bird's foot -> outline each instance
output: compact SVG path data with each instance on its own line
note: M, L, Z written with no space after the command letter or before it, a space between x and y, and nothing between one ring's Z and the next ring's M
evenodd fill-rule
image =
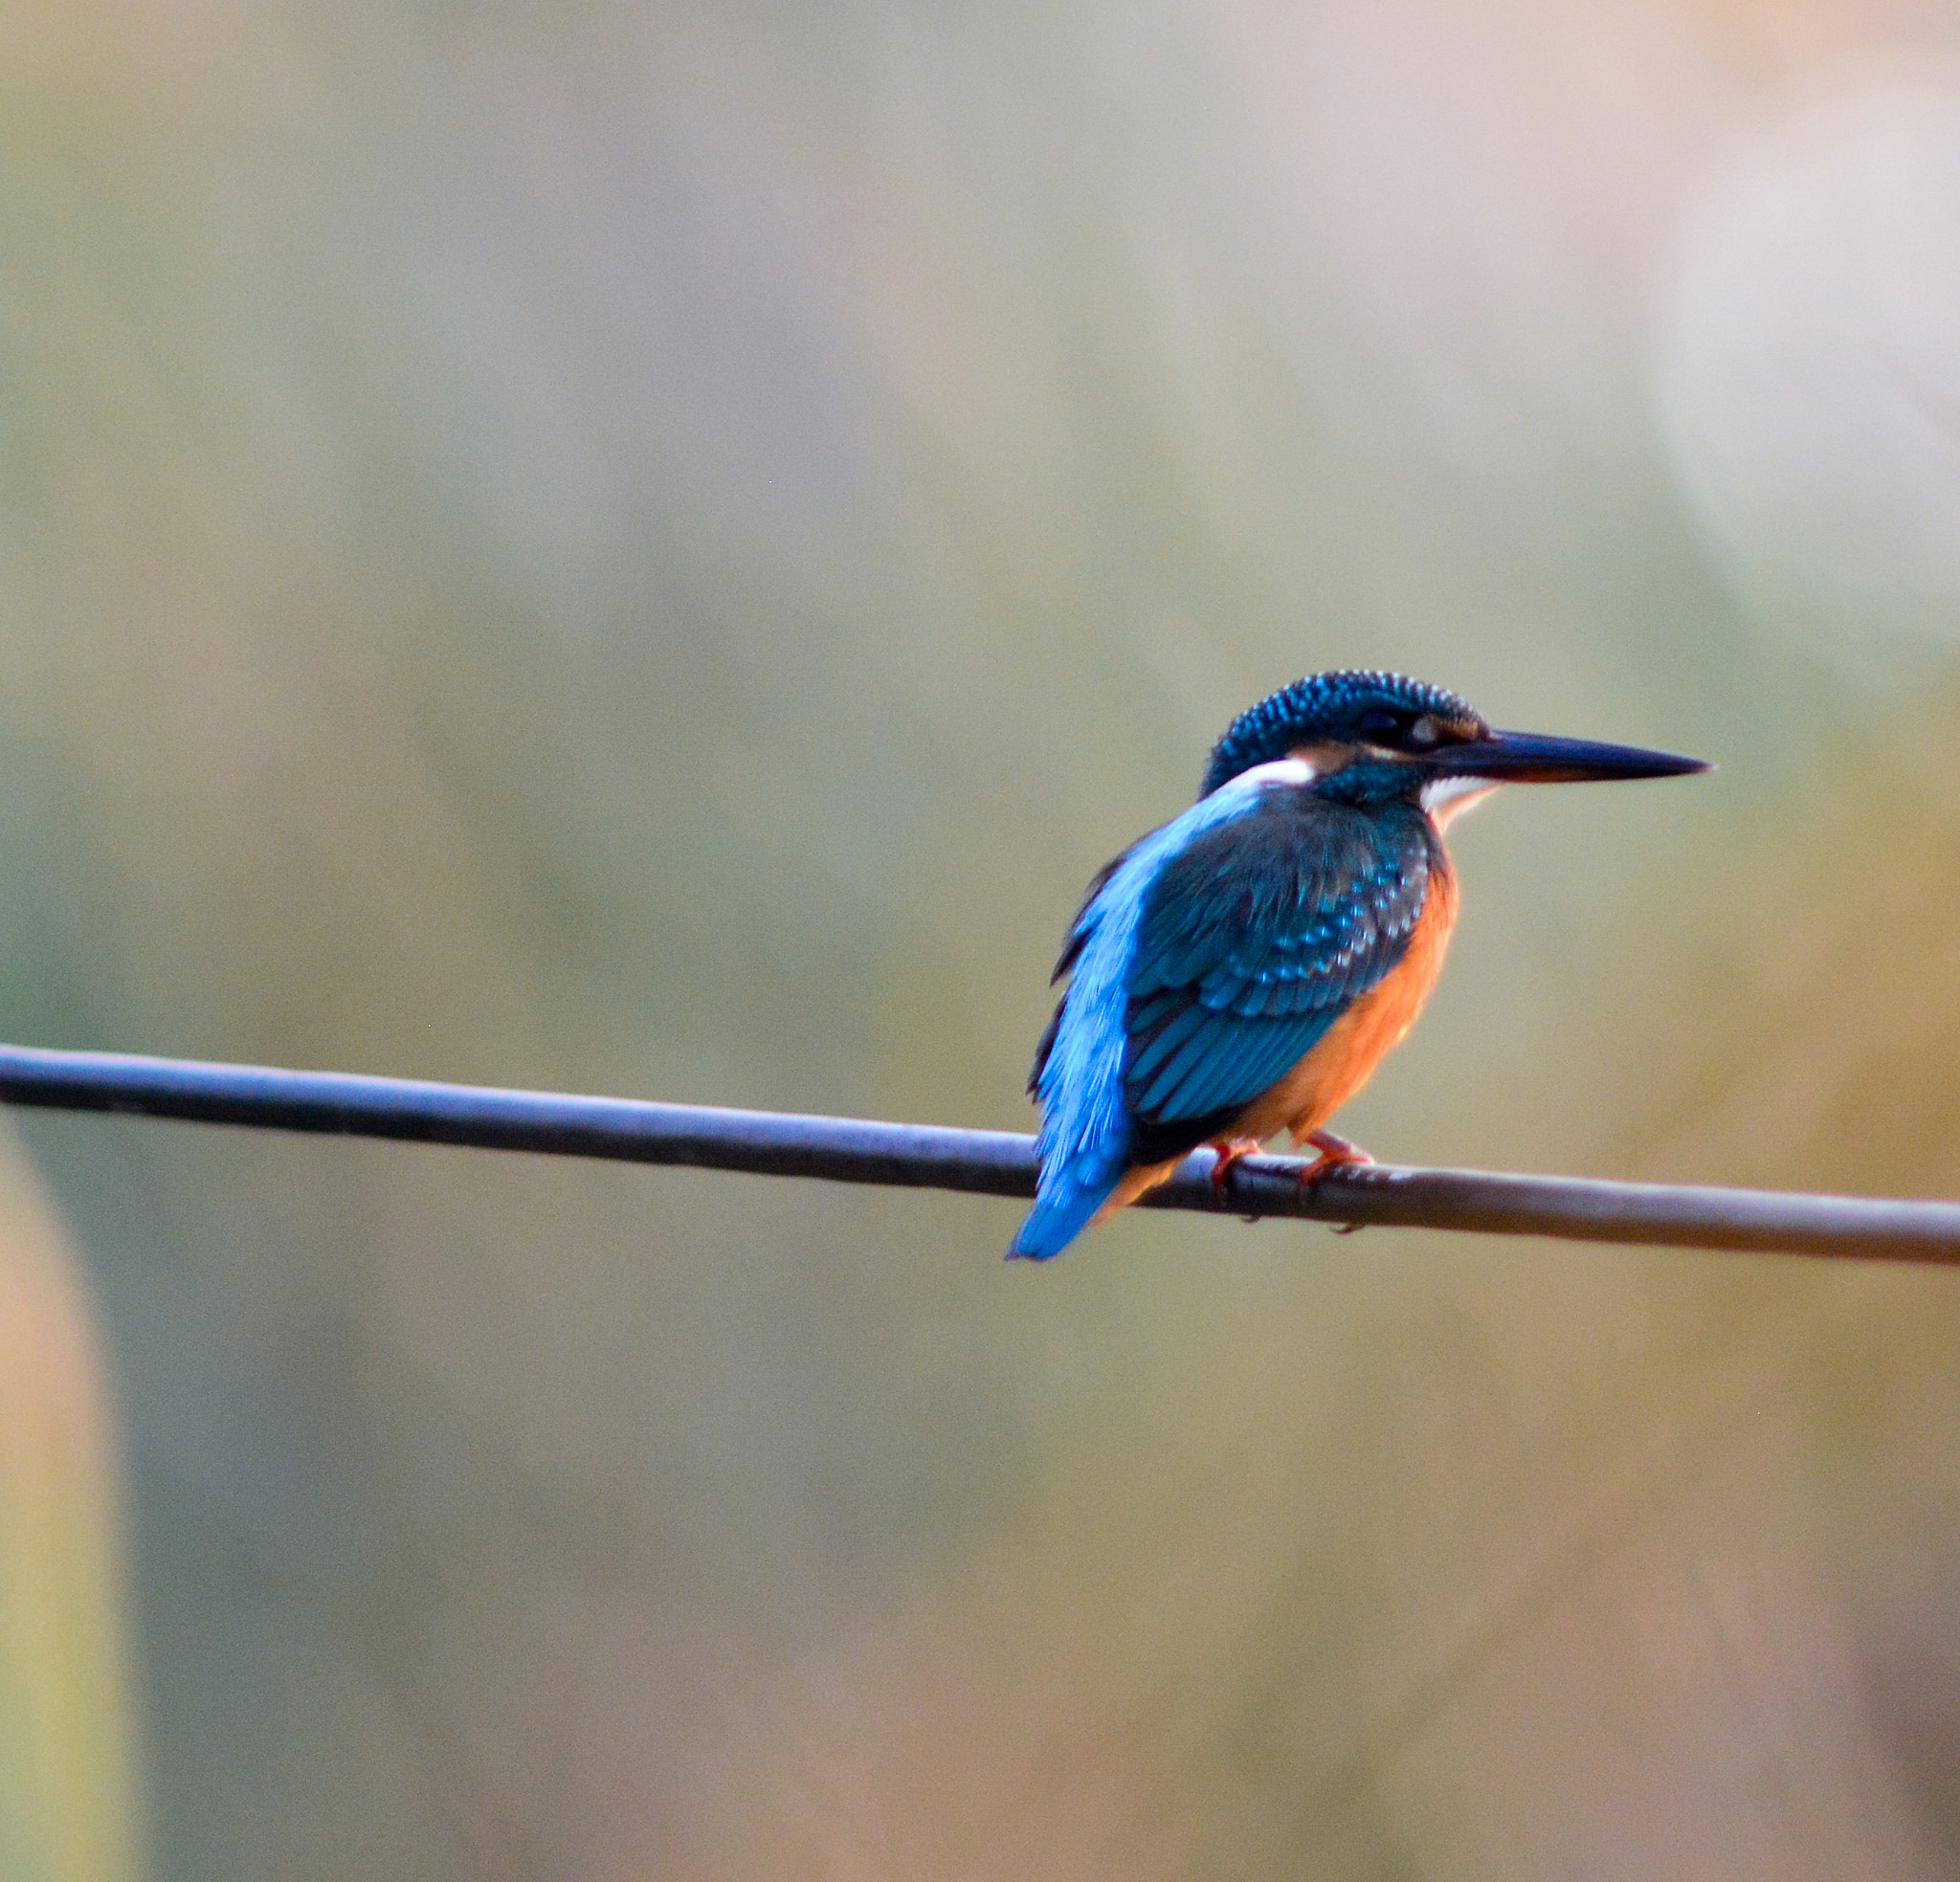
M1299 1141L1312 1144L1319 1154L1313 1162L1303 1167L1298 1180L1302 1192L1310 1189L1329 1169L1372 1164L1376 1160L1366 1150L1334 1133L1315 1129ZM1357 1232L1365 1224L1351 1222L1334 1225L1334 1232L1346 1235Z
M1214 1194L1223 1197L1233 1166L1248 1156L1258 1153L1262 1146L1258 1140L1247 1139L1221 1139L1210 1144L1215 1158L1209 1177Z
M1376 1160L1367 1151L1349 1140L1331 1132L1317 1129L1306 1134L1300 1141L1311 1144L1319 1154L1312 1162L1303 1165L1298 1181L1303 1190L1310 1187L1332 1168L1373 1164Z

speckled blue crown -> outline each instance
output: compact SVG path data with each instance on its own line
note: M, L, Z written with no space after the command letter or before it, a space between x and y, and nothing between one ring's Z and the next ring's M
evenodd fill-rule
M1366 713L1381 710L1482 723L1481 716L1459 695L1439 687L1387 672L1335 671L1306 676L1260 700L1238 715L1212 751L1200 793L1202 798L1248 768L1283 758L1291 748L1316 740L1365 737L1359 722Z

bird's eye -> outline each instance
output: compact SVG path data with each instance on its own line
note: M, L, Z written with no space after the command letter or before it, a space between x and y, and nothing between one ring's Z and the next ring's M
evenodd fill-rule
M1426 714L1414 720L1408 733L1409 741L1416 745L1427 746L1435 744L1440 736L1438 725L1433 716Z

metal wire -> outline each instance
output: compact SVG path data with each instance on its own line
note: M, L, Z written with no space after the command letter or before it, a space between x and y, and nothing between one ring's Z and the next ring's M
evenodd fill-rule
M683 1105L0 1045L0 1100L25 1106L122 1114L163 1118L1029 1198L1037 1172L1032 1138L1015 1134ZM1381 1165L1336 1169L1303 1188L1300 1160L1251 1156L1232 1167L1222 1192L1212 1184L1210 1153L1196 1152L1142 1206L1208 1212L1631 1244L1960 1264L1960 1205Z

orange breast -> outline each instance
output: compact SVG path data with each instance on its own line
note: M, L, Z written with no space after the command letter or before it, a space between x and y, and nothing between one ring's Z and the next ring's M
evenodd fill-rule
M1383 1055L1408 1032L1437 982L1457 914L1458 891L1447 862L1438 855L1429 880L1425 901L1404 956L1389 975L1347 1008L1313 1048L1281 1082L1246 1107L1232 1135L1262 1140L1286 1128L1298 1143L1322 1124L1363 1086Z

